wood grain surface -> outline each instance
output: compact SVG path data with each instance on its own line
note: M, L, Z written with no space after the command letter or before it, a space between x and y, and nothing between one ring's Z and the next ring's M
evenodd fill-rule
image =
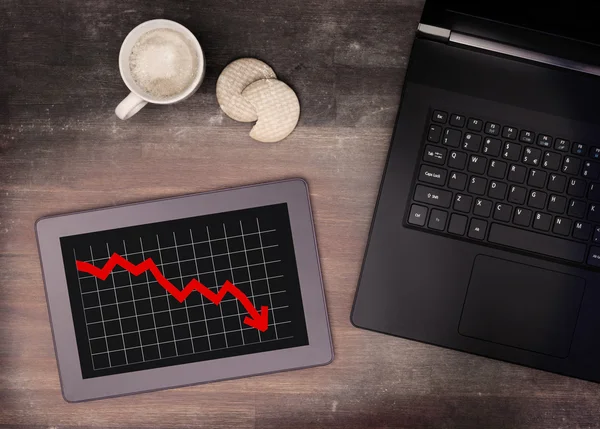
M413 428L600 428L600 387L595 384L353 328L348 318L401 92L403 78L423 0L213 0L191 1L161 0L1 0L0 5L0 427L67 428ZM298 176L309 181L336 357L330 366L78 404L66 404L61 395L34 233L33 223L39 216ZM208 67L205 81L198 94L181 104L165 107L150 106L126 123L115 118L113 108L128 93L118 74L117 59L121 41L137 23L159 17L177 20L192 30L204 46ZM232 60L246 55L263 59L297 92L303 111L298 129L280 144L260 144L247 137L251 125L234 122L222 114L215 99L215 83L220 70Z

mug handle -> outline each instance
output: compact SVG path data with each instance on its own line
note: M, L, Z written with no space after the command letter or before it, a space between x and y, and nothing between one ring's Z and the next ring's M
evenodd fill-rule
M121 120L125 120L130 118L142 109L147 103L147 102L132 92L115 108L115 113Z

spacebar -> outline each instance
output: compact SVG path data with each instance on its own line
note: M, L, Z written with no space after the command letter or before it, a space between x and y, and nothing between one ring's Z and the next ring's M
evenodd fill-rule
M549 256L580 263L584 261L586 250L586 246L583 244L510 227L498 224L493 224L488 239L490 242Z

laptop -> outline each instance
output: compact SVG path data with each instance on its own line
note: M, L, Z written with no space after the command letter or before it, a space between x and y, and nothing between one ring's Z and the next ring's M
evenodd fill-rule
M531 2L514 1L480 2L427 0L416 35L403 88L401 104L378 199L351 317L354 326L600 383L600 40L593 3L572 1L569 5L546 3L542 9Z

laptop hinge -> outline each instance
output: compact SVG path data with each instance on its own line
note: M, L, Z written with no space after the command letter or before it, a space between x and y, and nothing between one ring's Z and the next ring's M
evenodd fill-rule
M470 47L530 61L576 71L596 76L600 76L600 67L545 54L490 40L463 34L462 33L452 32L449 36L449 42L455 44Z
M418 28L418 32L423 35L429 38L446 42L450 39L451 35L451 31L448 29L421 23L419 23Z

